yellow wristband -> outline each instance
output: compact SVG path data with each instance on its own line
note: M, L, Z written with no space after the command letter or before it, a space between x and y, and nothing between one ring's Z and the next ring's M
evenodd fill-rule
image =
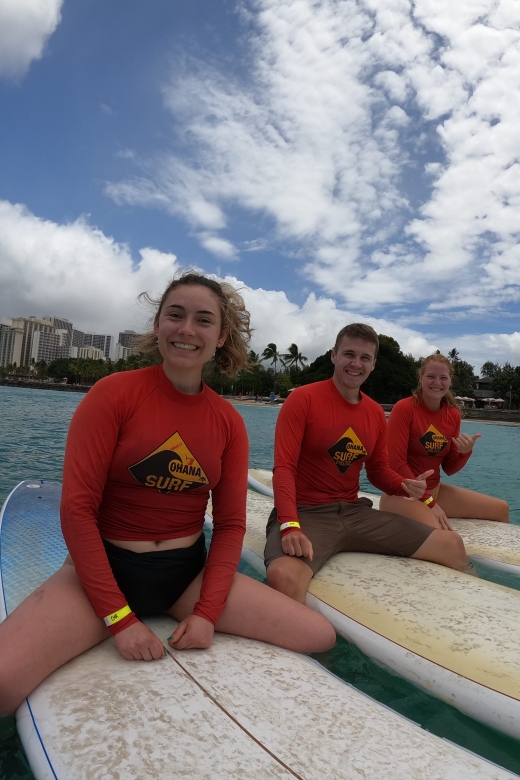
M103 618L105 623L108 628L118 622L132 612L131 608L127 605L119 610Z
M280 526L280 530L281 532L287 529L288 528L300 528L300 525L298 521L289 521L291 522L286 522L281 524Z
M429 505L434 501L433 495L432 497L431 495L428 499L424 500L424 502L423 503L428 506Z

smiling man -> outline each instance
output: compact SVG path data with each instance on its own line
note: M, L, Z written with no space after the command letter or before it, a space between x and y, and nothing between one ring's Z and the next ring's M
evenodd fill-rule
M360 391L360 387L374 369L379 345L377 334L369 325L357 323L344 327L338 334L331 356L335 368L332 379L298 388L292 392L280 411L275 433L275 460L273 480L275 506L268 520L265 556L268 584L303 603L310 580L331 556L342 551L354 551L419 558L459 569L465 568L468 563L462 540L455 532L436 528L392 513L374 510L370 499L358 497L360 472L363 465L372 484L387 494L421 499L425 492L427 472L414 479L405 479L389 468L386 441L386 420L382 407Z

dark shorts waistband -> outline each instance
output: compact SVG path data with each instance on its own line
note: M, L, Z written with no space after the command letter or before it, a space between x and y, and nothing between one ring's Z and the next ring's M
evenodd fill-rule
M163 563L172 563L177 561L186 560L199 555L202 548L205 548L205 538L203 532L198 539L189 547L160 550L139 553L117 546L106 540L102 539L105 549L110 556L139 565L155 565Z

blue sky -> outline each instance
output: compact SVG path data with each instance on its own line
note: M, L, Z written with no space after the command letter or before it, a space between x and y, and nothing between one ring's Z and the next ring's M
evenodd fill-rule
M0 0L0 317L63 314L83 328L114 333L128 327L143 328L145 314L134 301L141 289L156 291L179 265L192 265L242 283L256 329L255 348L274 340L283 351L294 340L311 359L327 349L341 325L360 318L397 339L404 350L420 356L437 347L445 351L454 346L477 368L487 359L520 363L519 287L520 283L520 10L508 0L416 0L213 0L209 2L113 0Z

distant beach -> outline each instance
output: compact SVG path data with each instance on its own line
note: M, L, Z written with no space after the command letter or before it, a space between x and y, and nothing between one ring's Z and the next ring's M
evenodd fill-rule
M467 409L463 411L463 418L468 421L486 424L492 424L508 426L520 426L520 410L489 410ZM61 384L28 380L18 380L0 379L0 386L30 389L59 391L73 393L87 393L92 385L77 385ZM262 408L260 407L276 408L282 405L284 399L278 399L273 403L266 399L255 401L253 397L243 396L224 396L231 404L237 406L241 405ZM393 404L382 404L387 418L393 406Z

